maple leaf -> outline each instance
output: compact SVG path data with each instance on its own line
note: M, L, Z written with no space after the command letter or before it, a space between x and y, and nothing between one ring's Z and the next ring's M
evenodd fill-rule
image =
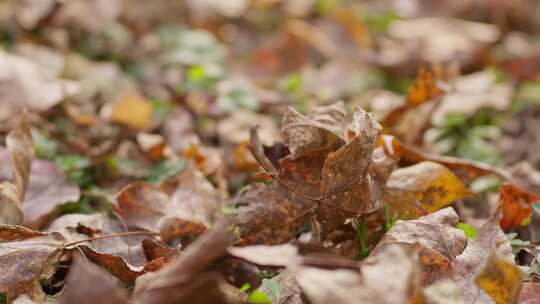
M26 112L23 112L14 128L11 131L6 138L6 143L10 158L10 162L12 169L12 182L4 182L0 184L0 223L5 224L20 224L23 219L23 213L21 208L21 204L25 196L29 178L31 165L34 155L33 145L29 123L26 116Z
M340 103L312 111L313 121L292 110L288 112L294 119L286 117L284 121L284 141L292 153L283 157L275 163L268 159L254 129L251 133L251 149L254 156L265 170L269 174L282 186L301 197L318 203L317 214L327 229L343 223L345 219L374 211L381 207L379 198L383 193L377 189L383 186L389 174L382 174L395 164L387 161L378 154L372 160L372 155L375 148L376 141L380 133L380 126L371 115L361 109L357 109L354 114L350 132L344 134L348 139L347 143L344 138L337 136L338 132L320 122L333 122L342 129L340 122L342 115ZM376 175L371 178L370 173Z

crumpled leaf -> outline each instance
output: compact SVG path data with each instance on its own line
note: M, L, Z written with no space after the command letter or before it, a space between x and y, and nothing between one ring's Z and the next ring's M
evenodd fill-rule
M213 223L220 209L221 204L214 188L197 169L190 168L185 170L179 177L163 184L161 189L148 183L142 182L137 182L126 187L120 191L117 197L117 211L129 227L137 227L156 232L162 232L165 239L179 238L185 241L191 236L198 235Z
M426 161L407 167L394 170L391 174L386 184L384 200L386 204L390 207L391 212L395 213L402 217L414 218L421 215L434 212L444 207L457 200L464 198L470 194L467 188L449 169L442 165L434 162Z
M179 256L159 271L145 274L137 279L132 299L134 304L143 303L147 304L158 303L226 303L225 299L227 291L234 296L238 296L239 291L234 288L236 293L232 291L229 285L216 272L208 271L208 267L224 255L232 240L227 221L219 221L214 227L199 238Z
M0 269L2 269L2 274L0 277L0 292L7 294L8 301L14 300L19 295L27 293L33 300L40 301L46 298L37 280L41 278L49 278L55 273L57 264L61 256L66 239L60 233L53 233L43 236L31 237L26 239L10 242L0 243Z
M451 272L451 264L457 256L461 254L467 243L467 239L462 230L455 228L459 220L458 216L452 208L446 208L414 220L405 221L399 220L393 225L391 229L381 240L370 256L377 255L380 250L391 244L400 244L401 246L412 247L419 246L420 262L422 266L421 273L421 281L424 286L431 283L442 277L447 277Z
M35 228L40 228L57 206L69 202L77 202L80 198L80 190L77 185L67 180L65 174L52 162L40 159L32 161L26 194L21 206L24 214L24 221L25 226ZM6 179L13 173L7 166L0 168L0 179ZM7 161L9 156L6 150L0 149L0 162Z
M31 164L34 157L34 152L30 125L27 119L25 111L23 112L14 128L8 135L6 139L7 150L4 154L5 163L9 157L12 174L7 175L6 179L11 178L11 182L5 181L0 184L0 224L20 224L23 219L23 213L21 208L21 204L25 196L29 180ZM7 169L7 166L2 167Z
M465 249L452 263L452 267L454 271L454 279L460 288L465 303L482 303L482 301L491 302L487 293L478 287L475 283L476 278L483 269L485 262L493 250L499 257L512 264L515 264L511 246L506 236L499 226L500 211L496 210L478 231L477 237L469 242ZM492 264L484 267L494 267Z
M418 291L413 298L408 304L463 304L458 286L454 282L449 279L444 279L438 281L431 285Z
M329 106L315 107L309 112L307 117L303 115L290 106L284 116L282 127L283 140L291 152L291 159L295 160L307 154L318 151L328 150L333 151L345 143L343 137L345 135L346 117L347 115L342 101Z
M274 163L269 160L265 160L264 150L260 145L257 138L251 138L252 151L263 167L282 185L299 196L320 203L318 214L327 227L342 224L345 219L375 210L380 207L378 188L387 181L379 178L369 178L368 174L378 171L376 167L380 166L393 165L383 161L373 161L372 156L376 140L380 132L380 125L373 119L371 115L361 109L357 109L354 115L349 134L343 134L350 138L346 145L343 139L330 130L334 130L336 122L331 127L324 125L342 118L339 104L330 106L313 111L313 119L307 118L291 109L288 113L290 118L285 117L283 128L285 143L289 145L290 154L280 159L278 163ZM298 155L293 154L296 148ZM277 177L274 170L278 170ZM256 133L252 132L255 137Z
M496 304L517 303L521 288L523 279L523 275L519 268L513 262L511 263L500 257L496 253L492 252L486 261L484 266L476 278L475 283L481 288L493 299Z
M296 235L298 229L308 222L315 204L311 201L300 198L274 185L266 185L254 184L234 199L234 204L238 206L238 211L234 217L234 222L238 230L238 245L261 244L276 244L287 242Z
M500 195L502 211L502 217L500 223L502 229L507 230L507 229L520 227L524 220L531 216L533 208L532 205L540 200L540 195L529 192L517 185L509 183L504 183L500 189Z
M98 239L78 245L79 249L84 253L87 258L97 264L102 266L117 277L126 282L133 282L139 276L148 270L145 268L147 261L142 243L149 236L141 235L132 235L119 237ZM120 222L110 218L104 214L97 213L92 215L76 214L68 214L61 217L54 221L47 230L53 233L61 233L70 243L82 241L92 237L98 237L112 234L125 232L123 225Z
M124 289L120 289L117 280L104 270L96 265L89 262L79 255L76 255L70 267L69 273L66 279L66 286L62 294L61 303L76 303L87 304L99 302L115 304L127 303L128 298ZM84 281L84 288L79 284Z

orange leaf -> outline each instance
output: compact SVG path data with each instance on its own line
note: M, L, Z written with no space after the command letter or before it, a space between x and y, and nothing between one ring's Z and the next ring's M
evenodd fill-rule
M526 190L514 184L506 183L501 186L500 193L503 217L500 222L501 228L505 230L514 227L519 227L524 220L531 215L532 209L532 204L540 199L540 196L529 192Z

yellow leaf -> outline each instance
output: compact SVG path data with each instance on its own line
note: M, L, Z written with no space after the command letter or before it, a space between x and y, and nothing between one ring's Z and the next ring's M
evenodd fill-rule
M152 118L152 112L153 110L151 105L145 98L138 94L131 92L132 93L125 94L123 98L118 102L114 104L111 113L111 120L128 126L137 129L144 129L150 127Z
M517 303L523 280L522 273L516 265L505 260L493 252L489 257L483 268L476 278L476 284L481 288L498 304L508 304Z
M446 167L438 163L426 161L415 165L395 170L391 175L388 181L385 193L384 200L390 208L391 212L403 217L414 218L425 214L434 212L442 208L447 206L454 201L461 199L469 195L470 193L466 186L462 183L456 175Z

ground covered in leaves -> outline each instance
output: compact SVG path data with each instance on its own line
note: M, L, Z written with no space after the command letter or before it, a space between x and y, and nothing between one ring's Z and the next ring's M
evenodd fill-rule
M369 304L540 304L540 3L530 0L505 1L191 0L69 0L4 0L0 4L0 303L85 303Z

